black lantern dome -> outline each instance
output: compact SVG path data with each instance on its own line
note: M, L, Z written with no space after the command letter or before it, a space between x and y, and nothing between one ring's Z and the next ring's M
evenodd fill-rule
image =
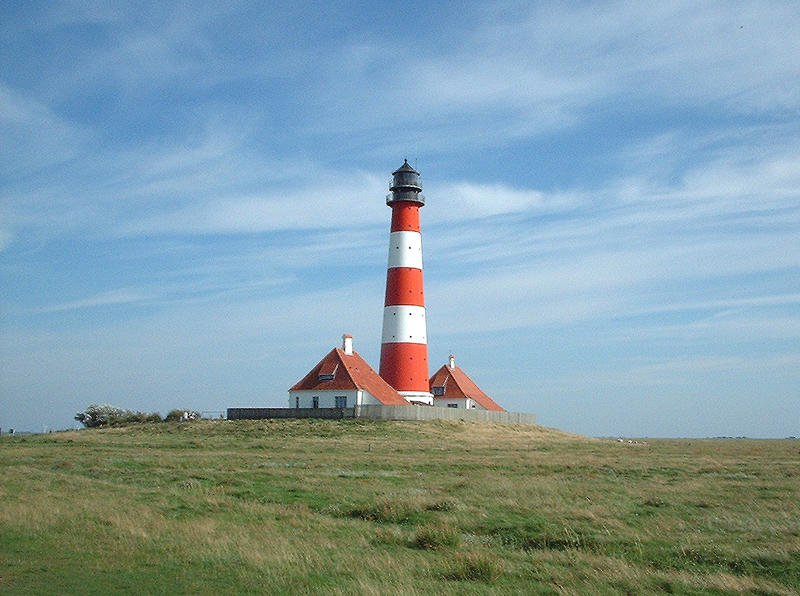
M392 203L401 201L412 202L424 205L425 199L421 193L422 187L419 178L420 174L410 165L406 159L401 167L392 173L393 179L390 188L391 193L386 198L387 206Z

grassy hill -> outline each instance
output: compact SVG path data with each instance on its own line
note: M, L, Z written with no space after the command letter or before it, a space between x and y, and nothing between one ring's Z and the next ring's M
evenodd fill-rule
M0 439L0 594L74 593L475 594L587 593L794 594L800 592L800 442L741 440L656 440L635 444L581 437L539 427L433 422L287 420L156 424Z

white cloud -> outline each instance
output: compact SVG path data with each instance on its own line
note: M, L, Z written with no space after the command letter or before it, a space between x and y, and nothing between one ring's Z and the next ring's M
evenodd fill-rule
M501 184L487 185L463 182L431 187L436 207L432 211L442 219L449 221L455 220L484 217L501 214L525 211L532 209L539 211L544 207L546 197L542 192L534 190L519 190ZM552 210L553 205L546 205Z
M651 314L697 310L706 310L723 311L730 314L731 309L737 309L751 307L779 306L790 305L800 305L800 294L779 294L777 295L764 295L741 298L737 297L727 297L714 300L697 301L691 300L650 306L632 313L634 315Z
M715 3L704 4L671 2L652 5L624 3L580 6L566 12L554 6L533 7L521 24L502 23L495 27L494 41L506 40L508 46L519 48L526 42L539 51L538 62L553 70L594 76L601 92L629 88L635 93L668 101L687 102L720 101L730 107L749 111L753 108L783 109L797 107L798 95L790 96L789 90L800 67L800 43L794 33L800 18L791 3L754 3L746 6Z
M151 234L185 233L192 234L225 233L248 233L281 230L294 230L350 228L385 220L386 210L380 200L374 200L386 193L384 180L374 175L355 172L350 175L332 174L322 182L318 180L308 181L308 185L299 189L287 190L281 194L265 194L238 196L216 196L189 203L178 209L165 210L155 215L139 218L122 229L122 233ZM359 200L360 195L368 199Z
M101 306L120 305L146 301L152 299L152 296L141 293L135 290L121 289L116 289L98 294L78 300L66 302L42 308L39 312L56 312L90 308Z
M84 149L89 136L82 128L58 116L47 105L0 82L0 129L4 140L0 147L0 164L6 177L28 175L42 168L58 164L75 157Z
M408 142L423 141L425 146L439 150L439 144L480 147L570 126L580 120L592 118L599 104L617 103L636 111L685 106L740 114L758 110L790 114L800 106L797 77L800 67L800 45L795 34L800 22L797 11L789 4L757 3L744 7L718 3L702 5L670 2L655 6L624 3L564 7L537 4L515 10L490 6L467 13L470 24L455 41L444 48L407 43L407 38L368 40L361 39L329 55L318 83L320 101L313 128L337 131L372 130L391 141L392 135L379 133L385 126L393 126L390 132ZM353 89L359 89L359 110L349 110ZM404 128L413 128L414 134L404 134ZM355 53L361 58L356 61L349 59Z
M607 375L602 382L620 385L650 385L682 383L690 384L697 381L693 375L710 371L729 373L734 372L738 375L756 372L760 374L776 369L789 369L800 365L800 352L751 356L701 356L670 358L662 361L639 365ZM595 373L593 377L596 382L600 380Z

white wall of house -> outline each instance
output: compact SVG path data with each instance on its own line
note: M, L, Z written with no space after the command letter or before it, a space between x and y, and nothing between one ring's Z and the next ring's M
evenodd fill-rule
M293 408L314 408L314 397L317 397L318 408L332 408L337 407L337 397L342 397L346 398L345 407L349 408L358 405L381 405L381 402L368 392L363 390L337 390L315 391L289 391L288 407Z
M434 406L441 407L455 407L459 409L485 409L478 404L473 400L469 398L459 398L451 399L443 397L434 397Z

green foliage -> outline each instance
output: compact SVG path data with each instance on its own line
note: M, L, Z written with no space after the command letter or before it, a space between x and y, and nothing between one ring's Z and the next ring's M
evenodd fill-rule
M130 410L107 404L92 404L83 412L76 413L75 420L80 422L87 428L94 428L108 426L122 426L137 423L151 423L162 422L161 416L158 412L146 413ZM167 422L188 421L195 421L203 419L201 413L190 409L172 409L163 420Z
M135 423L156 422L161 422L161 417L159 413L152 413L148 414L141 412L136 412L108 404L92 404L83 412L76 413L75 420L80 422L87 428L93 428L105 426L118 426Z

